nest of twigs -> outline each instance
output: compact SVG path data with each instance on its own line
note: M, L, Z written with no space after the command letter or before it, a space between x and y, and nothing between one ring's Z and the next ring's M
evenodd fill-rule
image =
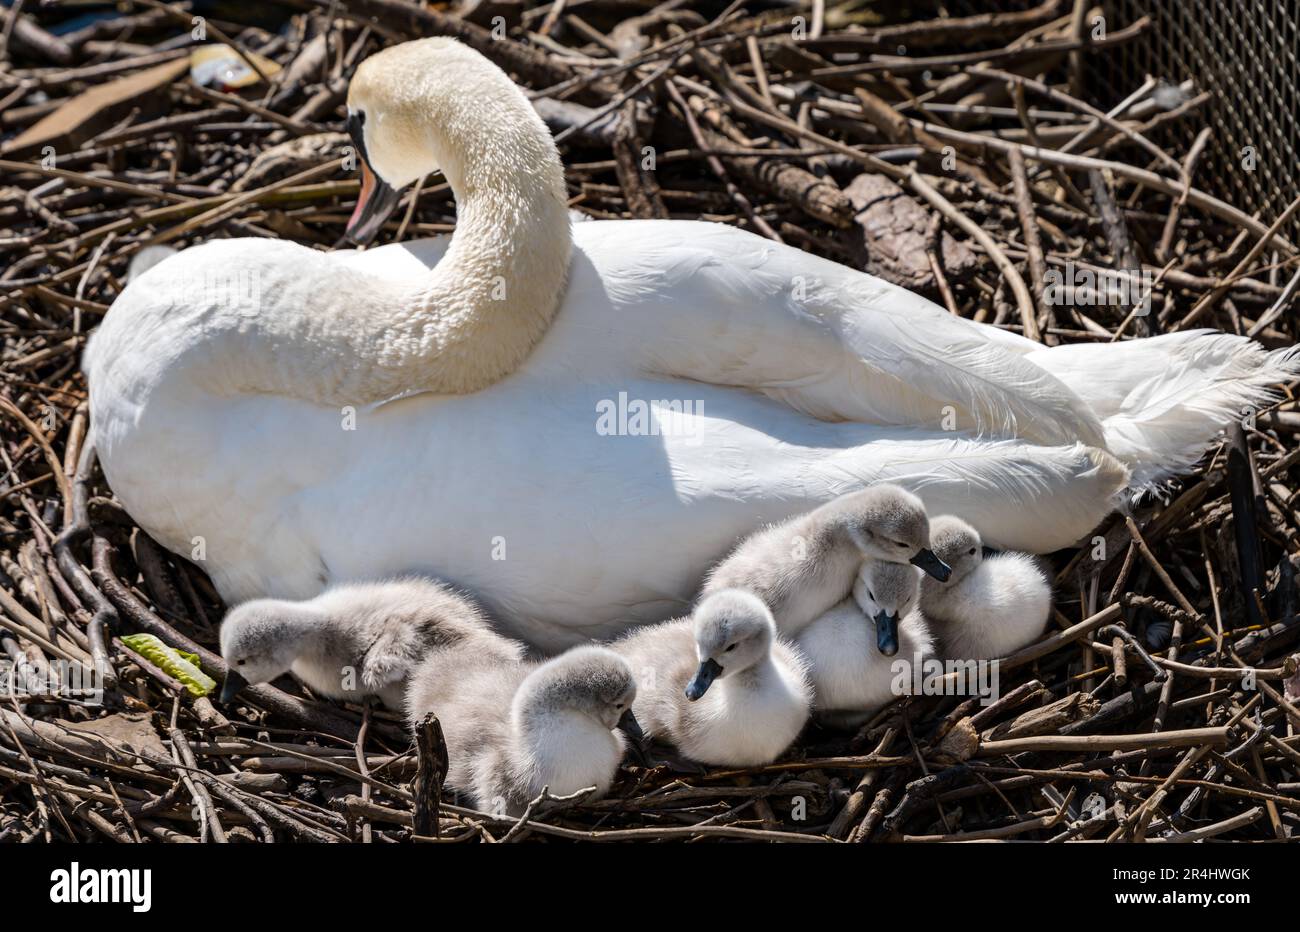
M375 840L748 839L797 841L989 839L1287 839L1300 825L1300 717L1295 676L1300 412L1292 399L1247 416L1185 484L1100 528L1089 548L1055 554L1056 621L1042 641L1001 663L999 700L924 695L897 702L854 733L811 727L781 762L755 770L690 774L628 765L608 799L538 799L525 822L437 801L439 746L432 728L415 749L397 716L319 701L287 678L228 708L197 697L119 640L140 631L195 654L216 680L226 672L214 650L223 607L200 567L155 545L116 503L86 449L86 388L77 364L86 339L120 290L130 257L152 242L184 246L223 236L287 237L327 249L338 243L358 184L341 166L343 100L352 68L379 47L423 34L456 34L516 75L560 138L574 210L596 217L703 218L737 225L898 282L964 315L1051 343L1118 340L1201 325L1252 335L1271 348L1293 344L1297 251L1279 224L1218 200L1196 165L1211 130L1186 153L1161 148L1167 123L1197 120L1202 97L1177 74L1133 88L1128 101L1086 101L1087 61L1144 34L1146 21L1116 24L1095 41L1061 1L1016 13L894 22L861 5L656 4L642 0L539 4L492 0L444 13L393 0L293 0L242 23L236 6L142 1L66 30L83 9L29 4L3 30L0 262L0 646L10 667L42 671L103 663L102 697L63 681L56 694L5 696L0 711L0 840ZM1070 262L1076 269L1145 271L1150 303L1100 300L1066 307L1043 299L1045 281ZM207 38L279 67L244 89L198 87L188 73L194 15L206 15ZM416 238L453 229L454 203L435 177L409 196L384 238ZM115 97L82 95L175 61L183 65Z

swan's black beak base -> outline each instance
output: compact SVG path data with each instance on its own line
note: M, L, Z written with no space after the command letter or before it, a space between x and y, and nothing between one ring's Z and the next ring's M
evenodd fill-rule
M702 697L716 678L722 673L723 668L715 661L710 658L701 663L694 677L688 684L685 690L685 696L691 701L695 701Z
M928 548L923 548L913 556L909 562L940 582L947 581L951 574L951 568L941 560Z
M877 645L880 652L886 656L892 656L898 652L898 624L899 618L897 614L892 615L882 610L874 616L877 634Z
M237 672L230 670L227 674L223 684L219 699L223 703L230 703L248 684L245 678Z

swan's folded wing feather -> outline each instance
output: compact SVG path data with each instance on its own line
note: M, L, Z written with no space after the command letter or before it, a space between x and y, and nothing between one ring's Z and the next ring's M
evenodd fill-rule
M564 309L596 328L594 305L609 303L600 313L618 328L610 334L612 356L632 352L653 374L755 389L818 419L945 429L955 414L957 428L1050 443L1101 443L1101 426L1076 394L1050 373L1026 360L1024 339L954 317L925 299L870 275L730 227L705 223L639 221L589 224L574 229L583 258L592 262L595 277L577 268Z
M926 398L932 409L929 416L910 423L941 427L946 406L969 413L976 430L1048 444L1081 442L1102 447L1102 426L1080 398L1052 374L987 338L986 331L950 315L914 295L890 286L890 292L865 305L841 299L830 308L838 319L846 347L877 372L892 377L895 383Z

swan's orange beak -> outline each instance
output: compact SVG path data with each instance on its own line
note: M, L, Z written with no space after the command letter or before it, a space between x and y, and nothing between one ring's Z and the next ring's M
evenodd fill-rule
M345 236L359 245L366 245L372 241L397 205L399 196L398 192L376 175L370 166L363 128L365 120L364 112L349 113L346 126L359 158L361 177L361 189L356 205L347 225Z
M398 204L399 193L374 174L364 157L360 160L361 190L353 212L348 223L345 235L359 245L370 244Z

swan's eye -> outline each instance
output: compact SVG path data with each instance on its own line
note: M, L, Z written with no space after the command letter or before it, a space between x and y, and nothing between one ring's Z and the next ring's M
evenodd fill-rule
M245 659L240 659L236 661L237 666L243 666L247 663Z
M876 598L873 593L869 590L868 591L868 595L871 600L875 602Z
M970 556L971 555L975 555L976 553L976 548L972 547L969 551Z
M733 643L725 648L725 652L731 652L736 648L737 644Z
M901 548L908 548L908 545L902 542L895 540L891 540L890 543L895 546Z

